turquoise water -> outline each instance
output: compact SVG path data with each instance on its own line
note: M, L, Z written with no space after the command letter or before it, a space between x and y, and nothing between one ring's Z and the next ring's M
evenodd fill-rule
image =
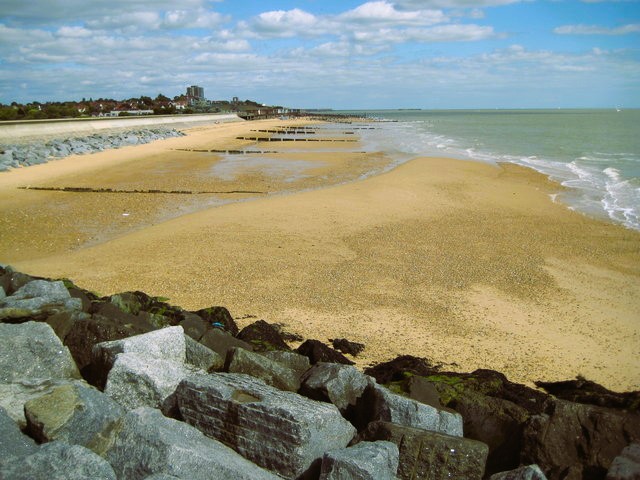
M365 111L357 112L378 119L392 120L377 124L377 130L359 130L368 148L385 151L403 161L420 156L441 156L490 162L509 162L531 167L549 176L570 189L559 196L562 201L576 210L640 230L640 110L612 110L455 110L449 111L403 110Z

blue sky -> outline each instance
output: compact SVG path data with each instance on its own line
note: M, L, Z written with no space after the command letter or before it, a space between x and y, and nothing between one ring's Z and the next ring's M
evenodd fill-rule
M266 103L305 108L479 108L640 107L640 1L520 0L298 0L276 1L222 0L3 0L0 4L0 103L108 97L121 98L162 93L171 97L184 92L187 85L201 85L209 99L250 98Z

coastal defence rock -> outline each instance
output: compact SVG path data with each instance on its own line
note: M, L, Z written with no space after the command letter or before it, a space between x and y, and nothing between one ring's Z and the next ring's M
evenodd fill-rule
M253 351L252 345L234 337L225 331L217 328L214 328L206 332L200 340L202 344L219 354L221 357L226 358L229 350L236 347L242 348L246 350Z
M109 372L104 392L128 410L144 406L156 408L162 408L166 411L171 411L172 405L165 403L174 392L181 381L186 377L200 371L177 361L149 357L139 353L123 353L117 355L113 366Z
M345 479L364 480L395 480L399 462L399 449L394 443L382 441L374 442L361 442L347 449L335 450L328 452L323 456L319 480L341 480Z
M370 410L369 416L373 420L380 420L397 424L441 433L452 436L463 437L463 419L459 413L437 409L429 405L395 394L385 387L373 383L367 390L360 403Z
M267 352L263 352L262 355L269 359L279 363L296 372L297 376L300 377L311 367L308 357L299 354L291 351L271 351Z
M82 304L80 300L70 296L62 281L33 280L18 289L15 293L0 300L0 321L8 321L15 322L22 318L30 318L39 317L46 318L46 316L65 310L82 310Z
M118 355L123 353L136 354L143 358L160 360L184 365L186 358L186 343L182 327L177 326L162 329L124 339L99 343L93 347L93 363L96 374L99 378L98 386L102 388L106 382L106 378L114 364Z
M22 427L27 423L22 410L25 402L48 391L56 385L73 382L81 377L69 351L62 343L48 324L37 322L26 322L21 324L0 323L0 406L5 408L10 417Z
M607 474L606 480L635 480L640 479L640 443L633 443L624 449L619 456L614 459Z
M293 393L280 391L255 378L241 374L209 374L189 377L180 384L175 394L180 414L185 421L194 426L210 437L218 439L255 463L288 478L297 478L315 465L327 450L345 447L354 436L355 430L340 414L335 406L310 400Z
M302 385L300 389L300 393L312 399L332 403L348 418L352 416L352 412L367 387L373 384L373 379L359 372L354 366L332 363L319 362L309 369L302 378Z
M545 413L532 416L525 426L521 456L521 462L527 464L536 462L545 473L549 480L559 480L567 478L603 478L614 460L629 443L640 442L640 413L621 411L588 405L573 403L562 400L553 400Z
M104 458L113 466L118 478L130 480L144 479L150 476L163 474L191 480L209 480L215 474L215 478L225 478L237 480L278 480L277 476L260 468L221 443L204 435L195 428L182 422L164 417L159 410L142 407L128 413L95 439L89 447Z
M8 169L45 163L53 159L65 157L71 155L80 155L94 153L108 149L131 145L143 144L156 140L181 136L185 134L174 129L162 128L141 129L127 130L109 135L103 134L94 134L85 136L45 141L34 141L27 144L0 145L0 172Z
M102 431L110 423L124 415L125 411L120 405L106 395L92 387L87 387L77 384L70 384L56 387L49 393L26 402L24 409L27 420L27 432L40 442L49 442L55 440L61 440L70 444L87 445L94 435Z
M224 366L224 359L215 352L194 340L193 338L185 334L186 362L187 364L200 369L206 372L221 371Z
M290 350L290 348L286 343L277 329L263 320L259 320L243 328L235 337L246 342L252 345L254 350L260 352L274 350Z
M307 340L296 349L297 353L307 356L312 364L315 364L319 362L338 363L349 365L354 365L354 363L339 352L331 348L317 340Z
M32 438L22 433L16 423L8 414L4 408L0 407L0 459L8 459L11 457L16 457L25 456L35 452L38 447Z
M538 466L534 464L532 465L526 465L510 471L497 473L491 476L489 480L547 480L547 478Z
M399 465L397 475L400 480L416 480L420 479L443 480L452 478L470 480L481 480L483 477L488 448L485 444L474 440L451 436L416 428L409 427L387 422L377 421L371 423L360 436L360 440L373 441L382 440L392 442L399 447Z
M116 474L108 462L88 449L79 445L72 445L59 441L54 441L41 446L34 452L25 456L0 459L0 478L15 480L51 480L55 479L76 480L94 479L99 480L116 480Z
M258 353L251 352L241 348L233 348L228 351L225 367L225 370L230 373L244 373L263 380L266 384L282 390L297 392L300 387L300 378L296 372L277 362L271 360Z
M81 378L75 363L68 349L64 346L51 327L45 323L35 322L26 322L21 324L14 324L0 323L0 383L12 383L21 381L25 379L77 379Z

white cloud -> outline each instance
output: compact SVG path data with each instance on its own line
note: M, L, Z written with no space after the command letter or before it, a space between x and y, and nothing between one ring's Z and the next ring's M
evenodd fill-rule
M89 37L92 35L91 31L83 27L77 26L63 26L57 30L56 35L63 37L84 38Z
M416 25L431 25L449 20L441 10L430 10L420 9L407 11L397 10L393 4L385 1L375 1L363 4L354 9L341 14L338 18L342 21L348 23L358 23L372 25L393 25L397 26Z
M577 25L566 25L555 28L554 33L562 35L623 35L636 33L640 33L640 24L629 24L617 27L605 27L593 25L584 25L581 24Z
M353 35L354 40L361 43L395 43L393 44L412 42L425 43L448 42L478 41L495 37L496 35L492 27L482 26L471 24L450 24L421 29L412 28L406 29L382 29L374 32L366 31L355 32Z
M401 9L434 8L478 8L505 5L528 0L396 0L394 3Z
M291 37L299 35L304 36L317 34L321 34L327 31L327 25L321 25L321 21L314 15L302 10L296 9L286 11L282 10L265 12L260 14L249 22L240 22L239 26L241 30L258 37L267 38L279 37L282 38Z

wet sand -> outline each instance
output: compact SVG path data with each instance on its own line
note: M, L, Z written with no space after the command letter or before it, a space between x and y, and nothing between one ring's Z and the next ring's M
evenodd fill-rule
M165 297L188 310L223 304L237 317L251 315L285 325L286 329L311 339L345 338L367 344L364 353L355 360L362 366L406 353L426 357L462 372L484 367L502 371L515 381L560 380L582 375L615 390L640 389L640 362L636 359L640 335L640 233L588 218L551 201L549 195L561 188L537 173L514 165L495 166L449 159L420 158L380 175L357 181L365 169L383 168L391 162L381 154L359 154L353 144L309 143L301 153L294 142L282 146L282 155L271 154L220 175L220 163L232 158L174 150L178 148L255 148L234 137L256 126L235 124L195 129L188 137L64 160L0 175L1 232L0 261L32 274L68 278L102 294L136 289ZM238 194L214 194L206 201L195 195L45 192L15 189L26 184L105 186L112 188L251 190L268 193L246 194L243 201L212 208L203 208ZM277 142L259 142L256 148L275 149ZM281 170L264 168L275 161ZM289 170L277 162L292 162Z

